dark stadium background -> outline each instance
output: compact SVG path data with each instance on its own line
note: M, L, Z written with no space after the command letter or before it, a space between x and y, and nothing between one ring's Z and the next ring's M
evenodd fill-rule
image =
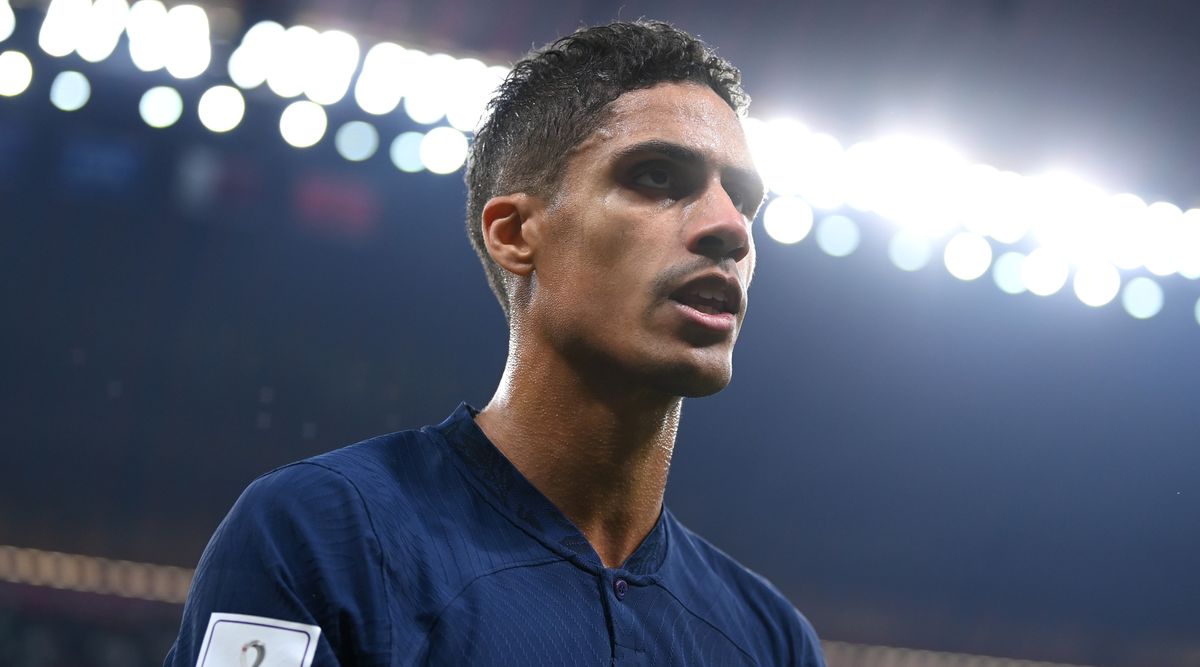
M229 135L212 135L190 113L166 130L151 130L136 115L140 92L170 77L133 70L124 51L97 65L41 55L35 42L42 4L17 5L17 31L0 49L19 48L34 60L35 78L26 94L0 100L0 374L0 420L5 432L0 477L0 545L191 568L220 518L250 479L274 466L380 433L439 421L461 401L486 403L504 362L506 327L463 233L461 175L404 174L382 152L361 165L341 160L328 140L303 151L285 145L275 125L282 102L269 94L248 94L246 120ZM686 403L667 500L683 521L779 586L832 642L1115 667L1200 665L1200 329L1193 312L1200 284L1177 277L1163 280L1167 306L1152 320L1134 320L1115 305L1086 309L1067 290L1047 298L1005 295L986 279L960 283L937 264L905 274L887 262L885 224L863 217L863 245L848 258L829 258L811 242L782 246L755 228L761 257L731 387L716 396ZM790 114L849 143L895 126L931 131L991 164L1025 173L1064 160L1144 198L1200 206L1200 4L1183 1L658 2L434 3L315 0L232 4L246 27L259 19L347 28L366 44L384 39L501 64L582 24L643 16L667 19L706 38L743 69L758 117ZM174 635L179 605L0 582L0 665L156 665ZM61 113L46 101L52 72L70 67L88 73L93 99L79 112ZM206 77L177 84L187 101L224 76L220 45ZM202 196L189 190L189 169L200 161L222 175ZM901 664L895 654L859 652L861 665ZM330 109L331 123L363 115L345 100ZM380 127L384 135L413 128L398 112Z

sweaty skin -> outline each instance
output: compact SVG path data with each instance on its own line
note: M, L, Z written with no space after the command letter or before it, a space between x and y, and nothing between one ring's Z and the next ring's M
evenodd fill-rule
M476 422L511 462L583 532L607 568L622 565L652 529L659 516L683 398L719 392L731 379L733 349L743 318L756 256L749 226L764 195L737 115L721 98L704 85L670 83L625 93L614 102L605 122L576 148L568 160L558 193L549 200L520 192L494 198L483 209L484 238L490 255L509 272L512 301L508 363L495 394ZM672 298L685 283L702 276L726 280L740 298L733 314L705 317Z

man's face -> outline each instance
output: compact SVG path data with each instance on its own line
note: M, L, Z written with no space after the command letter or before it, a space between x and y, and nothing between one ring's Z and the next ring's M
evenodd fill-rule
M625 93L612 104L610 117L569 158L557 195L548 203L539 237L528 322L587 377L610 378L672 396L701 396L717 392L729 382L732 372L732 351L747 307L746 292L754 269L755 251L749 227L763 196L763 184L754 169L738 116L722 99L706 86L671 83Z

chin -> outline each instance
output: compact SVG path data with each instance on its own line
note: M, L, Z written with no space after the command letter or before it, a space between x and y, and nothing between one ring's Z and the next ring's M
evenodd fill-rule
M687 398L697 398L712 395L724 389L730 382L732 375L731 364L709 365L685 364L673 364L656 370L653 383L664 393Z

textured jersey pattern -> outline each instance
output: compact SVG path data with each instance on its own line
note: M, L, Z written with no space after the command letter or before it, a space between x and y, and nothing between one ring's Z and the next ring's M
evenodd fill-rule
M605 568L582 534L493 447L474 422L475 409L463 404L440 425L378 437L272 471L251 483L216 531L202 557L184 611L180 636L166 659L166 667L193 667L212 612L252 615L321 626L314 666L434 665L626 665L683 666L787 665L824 667L812 626L768 583L686 529L665 508L651 534L621 568Z

